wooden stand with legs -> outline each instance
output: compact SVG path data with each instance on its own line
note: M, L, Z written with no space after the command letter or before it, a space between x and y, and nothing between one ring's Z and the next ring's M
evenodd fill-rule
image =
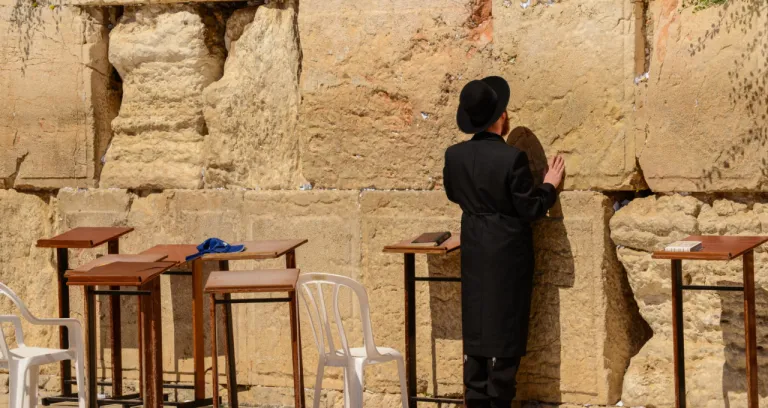
M404 253L405 315L406 351L405 360L409 407L413 408L417 407L418 402L447 403L458 404L463 403L462 399L439 397L418 397L416 390L416 304L415 297L416 291L415 282L462 282L460 277L415 277L415 254L422 254L445 255L460 249L460 241L458 237L452 237L439 246L433 247L424 247L410 245L413 239L384 247L384 253Z
M56 249L56 257L59 318L70 318L70 295L65 274L70 269L69 260L69 249L93 249L106 243L108 247L108 254L119 254L119 238L134 230L129 227L79 227L52 238L38 240L37 247ZM77 402L77 395L72 393L72 386L75 382L72 378L70 361L61 361L61 367L60 388L63 395L42 398L41 404L45 406L60 402ZM122 354L120 341L114 341L110 342L112 366L112 380L111 384L113 396L122 396ZM121 339L121 321L120 310L116 303L112 302L110 306L111 339ZM67 328L61 327L59 344L62 349L69 349ZM87 386L95 388L92 382Z
M301 355L300 327L298 315L296 288L299 273L299 269L282 269L284 270L220 271L211 273L204 289L210 296L211 342L211 350L213 363L212 372L213 402L215 408L219 408L218 387L219 389L217 359L218 354L217 337L216 305L230 306L231 304L254 303L269 303L284 302L289 304L293 367L295 407L305 407L302 360ZM233 293L287 293L287 297L275 298L231 299L228 295ZM237 392L237 382L228 380L227 386L229 395ZM235 372L235 360L228 360L228 371ZM216 299L217 294L222 295L222 299ZM231 408L236 408L238 405L230 405Z
M165 260L175 262L176 268L166 271L165 274L184 275L191 275L192 293L192 337L194 370L193 376L195 399L179 406L183 408L191 408L211 405L213 400L205 397L205 383L204 348L203 271L206 263L214 263L219 270L224 271L229 270L229 261L244 260L260 260L275 259L285 256L286 268L292 269L296 267L296 249L309 241L305 239L289 240L249 241L236 244L246 246L242 252L214 254L206 254L187 263L186 257L193 254L197 253L196 245L187 244L177 245L159 245L142 252L142 254L160 254L166 256ZM234 341L231 304L226 303L224 309L225 326L226 336L225 353L227 364L227 377L229 383L236 384L236 374L234 367L234 347ZM238 404L236 388L228 397L230 406L235 408ZM184 264L188 264L190 271L178 269ZM229 294L223 294L224 301L229 299ZM166 389L172 385L166 384Z
M758 375L755 315L754 249L768 241L768 237L730 236L690 236L684 241L701 241L704 247L700 250L693 252L670 252L658 251L653 254L654 259L671 259L673 348L674 354L676 408L686 408L686 399L683 318L683 290L726 291L742 291L744 295L744 312L746 365L748 408L758 408ZM731 286L715 286L687 285L683 284L682 260L730 261L739 257L743 257L743 287Z

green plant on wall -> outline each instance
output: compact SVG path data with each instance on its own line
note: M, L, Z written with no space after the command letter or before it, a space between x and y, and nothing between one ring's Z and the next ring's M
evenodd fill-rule
M692 7L694 8L694 12L698 11L714 6L726 4L728 0L684 0L682 6L683 8Z

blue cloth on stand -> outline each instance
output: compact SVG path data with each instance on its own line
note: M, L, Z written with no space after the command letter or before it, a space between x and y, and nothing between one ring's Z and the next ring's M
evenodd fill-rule
M215 238L209 238L199 245L197 247L198 253L186 257L186 261L191 261L206 254L215 253L227 253L242 252L246 246L242 245L231 245L221 239Z

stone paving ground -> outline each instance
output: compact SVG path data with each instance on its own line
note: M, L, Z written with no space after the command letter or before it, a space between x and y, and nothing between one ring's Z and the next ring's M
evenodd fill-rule
M583 408L587 407L592 408L613 408L614 406L581 405L566 404L560 405L532 403L519 404L517 403L512 405L512 408ZM0 408L10 408L8 404L7 395L0 395ZM63 403L54 405L51 407L76 407L77 405L73 403ZM436 407L436 404L431 405L422 403L418 405L428 408ZM453 406L443 405L444 408L450 408ZM270 405L270 408L275 407ZM244 408L246 406L241 404ZM634 407L637 408L643 408L641 407Z

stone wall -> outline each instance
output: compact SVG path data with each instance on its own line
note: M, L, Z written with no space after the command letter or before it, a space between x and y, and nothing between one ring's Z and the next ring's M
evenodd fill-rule
M120 240L122 253L135 253L159 243L194 243L215 235L231 241L304 237L310 242L297 251L297 263L304 272L321 271L347 275L361 281L369 292L374 333L378 345L404 350L402 257L381 252L384 246L421 231L435 229L458 230L459 210L440 192L359 192L341 191L281 192L168 190L143 196L117 189L77 190L63 189L47 203L43 199L9 190L3 195L3 214L12 217L20 211L37 208L33 214L0 239L11 265L22 271L39 270L35 275L3 270L3 276L14 277L5 283L22 289L19 294L36 306L34 311L41 315L55 315L55 302L39 303L37 294L55 290L52 251L32 248L37 238L85 225L131 226L137 229ZM562 215L536 224L537 271L529 355L525 360L519 377L521 400L531 400L612 403L620 398L623 371L643 339L635 335L642 332L623 272L611 248L607 226L611 201L599 193L566 192L561 197ZM435 283L418 286L418 390L420 394L461 395L461 339L459 289L455 284ZM274 388L273 394L292 385L287 311L284 305L248 305L234 308L238 379L241 383L259 385L243 394L244 402L262 403L264 388ZM162 277L165 380L191 382L191 346L187 340L191 330L189 277ZM399 388L395 364L371 367L366 374L367 398L397 405ZM123 342L126 379L137 379L136 311L134 302L123 302ZM417 274L428 276L458 276L458 255L446 257L418 257ZM314 384L317 351L304 313L303 341L306 384ZM346 326L354 339L360 340L359 310L352 297L343 297ZM329 404L340 404L341 370L328 369L325 380ZM109 367L107 308L102 307L99 340L103 346L98 354L102 366ZM82 264L105 250L71 250L71 265ZM281 266L281 261L233 262L232 269ZM51 331L30 338L44 345L55 345L55 336ZM78 290L72 295L75 316L82 316L81 297ZM24 284L24 280L36 279L35 285ZM55 368L45 373L55 377Z
M302 270L340 273L363 282L370 291L375 334L380 344L403 350L402 257L381 253L382 246L429 229L459 229L460 208L446 201L441 189L444 148L465 138L454 126L460 88L468 81L486 75L505 75L513 89L509 110L514 131L507 142L527 151L537 180L553 153L565 155L568 171L560 203L535 227L537 269L529 353L519 373L519 399L554 403L670 406L672 399L668 266L650 260L650 250L687 234L763 233L768 133L766 0L687 1L677 0L551 0L392 0L287 0L235 2L159 0L146 5L134 0L0 0L0 212L0 280L14 287L39 315L54 315L55 303L37 294L53 291L53 251L36 249L33 241L79 225L129 225L137 228L121 243L123 252L136 252L158 243L195 243L214 235L230 240L305 237L311 241L297 253ZM727 295L697 294L686 297L690 400L703 407L744 406L738 300ZM279 306L252 305L237 309L237 353L256 357L238 367L244 401L252 405L291 405L286 319ZM460 312L456 285L437 283L418 286L418 391L426 395L461 394ZM191 380L189 289L184 277L163 278L166 381ZM400 404L394 365L371 368L366 375L366 402L379 408ZM126 303L123 311L126 378L136 381L135 307ZM738 265L692 265L690 278L704 282L738 279ZM458 256L418 258L417 273L424 275L458 275ZM326 372L325 406L341 406L341 370ZM309 330L304 331L306 381L312 385L317 357ZM612 204L649 187L655 194L613 214ZM346 296L343 317L359 340L358 307ZM99 341L103 366L110 366L105 338L109 321L102 312ZM55 332L38 330L29 338L53 346ZM100 251L72 251L73 264L90 260ZM56 388L54 366L44 370L46 391ZM279 266L278 261L234 264L238 268ZM73 314L82 316L82 297L74 290ZM674 192L696 192L697 196L665 196Z

